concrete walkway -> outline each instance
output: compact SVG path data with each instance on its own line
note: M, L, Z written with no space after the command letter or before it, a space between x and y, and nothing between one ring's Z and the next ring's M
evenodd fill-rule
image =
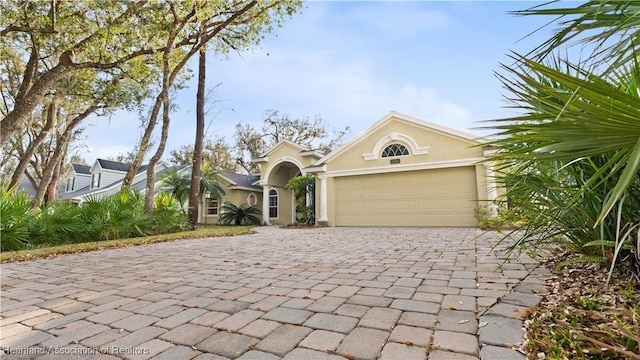
M527 255L507 261L501 269L496 267L504 261L501 251L490 251L499 236L491 234L468 228L341 228L287 229L260 227L257 234L224 238L188 240L63 256L55 258L1 265L0 344L3 359L265 359L432 359L524 359L523 355L507 347L522 341L522 321L518 319L521 309L538 303L545 288L540 278L545 272Z

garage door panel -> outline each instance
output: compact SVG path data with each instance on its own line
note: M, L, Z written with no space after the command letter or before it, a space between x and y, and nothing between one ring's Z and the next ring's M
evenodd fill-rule
M356 176L335 178L335 184L337 204L336 209L336 225L341 226L476 226L477 222L474 216L477 197L475 167L459 168L428 170Z

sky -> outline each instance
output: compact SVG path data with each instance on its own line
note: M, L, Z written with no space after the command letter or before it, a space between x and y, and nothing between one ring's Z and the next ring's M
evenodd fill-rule
M528 53L552 34L553 26L542 27L552 19L537 16L525 17L510 15L509 11L526 9L542 2L508 1L313 1L305 3L301 11L265 37L259 46L239 54L233 53L225 57L210 54L207 65L207 87L213 104L207 118L207 137L221 136L232 145L235 123L250 123L260 128L266 111L272 109L295 118L320 116L333 128L351 127L345 141L356 135L392 111L396 111L437 124L479 135L490 135L488 131L476 129L487 125L481 121L512 116L517 114L504 99L506 93L495 73L504 73L499 64L510 64L509 52ZM119 111L109 117L97 117L90 120L85 132L87 147L79 154L90 164L97 158L113 157L131 151L141 132L138 114ZM195 142L196 71L193 78L173 99L178 109L171 114L172 123L164 159L168 159L170 150Z

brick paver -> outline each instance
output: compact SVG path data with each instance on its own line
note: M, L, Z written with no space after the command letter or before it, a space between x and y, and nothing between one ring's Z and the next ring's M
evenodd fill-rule
M49 359L51 349L70 352L64 358L81 359L71 351L101 351L94 359L194 359L198 360L255 359L385 359L440 360L444 359L521 358L520 354L506 347L522 340L522 322L518 317L521 310L538 302L546 289L540 278L544 273L530 257L507 259L502 255L507 242L492 250L499 235L468 228L318 228L301 231L259 226L257 234L224 238L188 240L62 256L55 258L0 265L1 298L0 329L2 349L9 359L19 349L30 349L35 355L26 358L41 360Z

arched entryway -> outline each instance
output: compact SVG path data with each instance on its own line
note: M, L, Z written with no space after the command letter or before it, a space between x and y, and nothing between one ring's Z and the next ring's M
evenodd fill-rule
M263 187L263 220L266 225L286 225L295 223L295 201L293 192L285 187L287 183L291 178L301 175L304 175L302 170L303 166L296 159L282 159L282 160L270 166L265 172L265 176L261 183Z

